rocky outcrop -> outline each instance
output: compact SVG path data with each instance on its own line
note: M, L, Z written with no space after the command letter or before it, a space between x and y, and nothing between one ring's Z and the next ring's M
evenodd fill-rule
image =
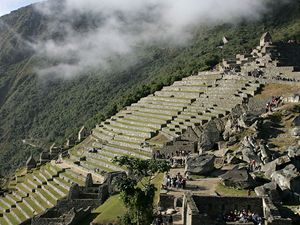
M224 125L222 121L223 120L217 119L211 121L206 125L201 134L199 142L199 148L203 151L205 151L213 149L217 142L221 141L223 139L221 135L224 129Z
M276 183L280 188L282 190L289 190L293 192L300 193L300 174L297 170L297 169L294 165L290 164L283 169L278 171L276 171L271 175L272 181Z
M215 160L215 156L213 155L201 155L199 156L194 156L187 158L186 166L185 169L185 173L193 174L198 175L205 175L211 172L215 169L214 164Z
M223 181L224 185L240 189L245 189L253 187L257 184L256 183L255 181L249 173L246 167L239 168L239 166L235 166L233 169L227 172L223 175L221 177Z

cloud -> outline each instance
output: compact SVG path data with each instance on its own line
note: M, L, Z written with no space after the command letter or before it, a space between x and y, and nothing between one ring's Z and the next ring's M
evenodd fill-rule
M202 24L235 23L242 19L257 19L266 9L265 1L259 0L170 0L65 0L59 8L59 12L53 6L52 1L44 4L39 4L38 10L44 14L57 19L48 26L49 32L55 33L59 30L64 35L45 40L34 43L34 47L39 55L55 60L57 63L50 67L39 69L39 73L43 76L57 76L67 78L71 78L88 69L96 68L100 67L105 68L109 68L111 60L117 57L132 56L135 50L138 46L155 44L168 45L181 45L186 43L192 36L193 28ZM74 27L79 18L89 18L90 24L86 26L81 26L79 33L77 25Z

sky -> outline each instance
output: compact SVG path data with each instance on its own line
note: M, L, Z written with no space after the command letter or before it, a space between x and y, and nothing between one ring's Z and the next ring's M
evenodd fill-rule
M10 13L13 10L15 10L21 7L26 6L33 3L41 1L42 0L0 0L0 16Z

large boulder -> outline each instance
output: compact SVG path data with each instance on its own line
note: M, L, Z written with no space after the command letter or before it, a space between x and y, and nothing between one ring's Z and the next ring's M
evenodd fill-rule
M287 165L291 164L292 161L291 160L287 155L284 155L268 163L267 163L261 167L261 171L265 173L265 176L266 178L271 180L271 176L275 171L280 170L287 166Z
M209 122L208 123L204 128L200 136L199 145L200 150L205 151L211 150L216 146L217 142L222 141L222 135L221 135L224 129L224 125L222 121L223 120L217 119L214 120Z
M277 188L277 184L274 182L270 182L255 188L254 190L257 196L264 197L268 196L269 197L271 198L273 202L277 202L280 201L279 192L278 194Z
M254 160L256 164L257 165L261 165L262 163L262 162L259 156L254 152L253 148L249 147L245 147L241 149L242 155L242 159L246 162L250 163Z
M207 154L208 155L200 155L188 157L186 163L185 169L185 173L187 173L197 175L206 175L211 172L215 169L214 165L215 159L215 157L216 156Z
M297 169L294 165L290 164L283 169L278 171L276 171L271 175L272 181L276 183L280 188L282 191L286 191L286 190L298 193L300 193L300 174L297 170Z
M238 124L239 126L244 128L248 128L254 124L255 123L257 123L258 126L258 121L260 121L261 120L259 116L254 114L248 113L241 115L240 118L238 120Z
M221 176L222 179L225 186L232 187L240 189L245 189L255 187L256 183L255 181L249 173L246 167L239 168L239 166L236 166L231 170L222 175Z

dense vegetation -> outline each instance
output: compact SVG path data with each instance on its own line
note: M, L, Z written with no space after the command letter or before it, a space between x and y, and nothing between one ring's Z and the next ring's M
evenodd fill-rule
M29 139L38 140L44 149L52 142L62 143L68 137L73 136L83 124L91 128L98 122L113 114L122 108L174 81L202 70L209 69L215 65L221 58L233 55L238 52L247 52L257 44L259 36L267 30L271 32L276 40L300 39L300 2L295 0L282 8L276 3L270 2L272 10L259 21L243 22L234 25L224 24L210 28L202 27L195 30L193 40L186 46L182 47L164 48L153 46L148 46L138 52L138 62L130 66L125 66L126 60L120 59L117 66L108 71L98 70L90 71L83 75L71 80L50 79L46 81L39 78L35 72L35 68L41 64L50 63L45 59L39 58L28 46L25 40L40 39L50 36L47 32L46 25L49 19L44 17L35 11L31 6L23 8L0 18L0 165L2 173L12 170L24 162L31 152L37 153L42 150L22 144L22 139ZM230 40L223 50L217 48L224 35Z

